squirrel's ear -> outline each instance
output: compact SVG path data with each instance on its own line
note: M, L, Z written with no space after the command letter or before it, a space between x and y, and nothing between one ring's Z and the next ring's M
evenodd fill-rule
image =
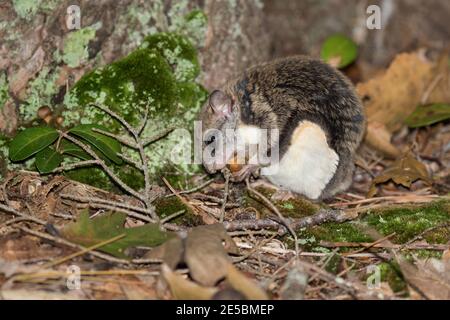
M225 93L224 92L219 90L214 90L209 97L209 105L212 109L217 115L226 117L230 115L232 111L232 99Z

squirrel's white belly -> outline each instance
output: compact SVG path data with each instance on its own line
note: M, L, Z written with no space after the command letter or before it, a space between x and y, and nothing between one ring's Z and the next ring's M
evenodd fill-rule
M266 177L273 183L279 186L304 195L312 199L317 199L321 194L335 173L339 161L339 157L335 151L329 147L325 133L317 124L309 121L302 121L294 131L291 140L291 145L278 164L272 165L261 169L261 174Z

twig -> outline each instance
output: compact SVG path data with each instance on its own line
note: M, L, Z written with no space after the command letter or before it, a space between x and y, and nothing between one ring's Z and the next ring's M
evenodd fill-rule
M59 167L55 168L52 172L53 173L57 173L59 172L72 170L78 168L87 166L98 165L100 164L98 160L88 160L84 161L81 161L68 164L65 164Z
M167 222L185 213L185 210L182 210L178 211L160 220L161 224L165 224Z
M353 252L347 253L350 254L354 254L362 252L378 244L383 242L383 241L387 240L397 234L394 232L373 242L369 244L369 245L357 250Z
M20 217L27 220L32 221L41 225L46 225L47 223L45 221L27 214L21 212L10 207L0 204L0 210L7 213L19 216Z
M229 169L225 167L222 171L223 174L225 178L224 198L223 199L220 215L220 220L219 218L220 223L223 223L225 214L225 212L227 201L229 194L229 182L231 175L231 173Z
M177 192L178 195L187 194L192 193L198 191L202 189L213 182L216 179L211 179L194 188L188 190L182 191ZM177 195L175 193L171 193L171 194L164 196L167 198Z
M442 251L446 250L450 248L450 246L445 244L424 244L426 243L408 244L410 245L402 244L403 245L389 243L385 244L381 243L376 244L363 242L359 243L360 242L333 242L321 241L319 244L320 246L329 248L342 247L364 247L365 250L370 244L372 248L393 249L421 250L431 250ZM353 255L353 253L343 253L344 256Z
M94 197L78 196L64 193L59 195L62 198L68 199L70 200L88 203L90 202L94 203L105 204L113 206L127 209L131 211L135 211L147 214L150 214L150 210L147 209L147 208L135 206L125 203L115 201L111 200L101 199L103 198ZM151 218L146 217L149 219Z
M63 137L79 146L80 147L96 160L98 161L98 165L100 165L104 171L108 174L109 177L128 193L143 201L146 199L142 195L127 185L108 167L103 160L101 160L97 154L88 146L83 143L77 139L64 132L60 131L59 132Z
M400 247L400 249L403 249L408 246L412 243L422 238L427 233L437 229L443 228L450 227L450 222L445 222L445 223L435 226L429 228L423 231L407 242Z
M16 227L25 232L33 235L59 244L68 246L75 249L81 250L85 250L86 247L73 243L64 239L55 237L48 234L37 231L23 227ZM117 258L95 251L90 251L89 254L108 261L114 263L126 264L127 265L131 263L127 260Z
M274 204L263 195L255 189L250 185L249 178L246 179L247 189L258 197L266 203L273 212L277 215L281 222L288 230L291 234L294 240L295 244L294 243L296 255L298 256L299 251L299 247L297 235L292 227L290 222L284 218L284 217L279 211Z
M103 241L92 246L86 248L78 252L76 252L67 256L48 263L42 266L43 269L49 268L82 255L88 253L105 245L116 241L126 236L126 234L124 233L110 239Z

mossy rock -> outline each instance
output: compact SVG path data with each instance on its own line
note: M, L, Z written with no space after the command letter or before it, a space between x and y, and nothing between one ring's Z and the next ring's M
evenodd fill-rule
M152 137L168 127L185 128L192 133L194 119L207 96L207 92L196 80L200 70L196 49L186 37L179 34L167 32L154 34L146 37L141 46L127 56L102 68L96 69L82 77L65 98L65 109L62 113L67 127L82 123L94 123L102 125L114 133L125 132L123 127L115 120L90 104L99 104L107 106L134 126L138 126L147 108L149 121L143 131L143 137ZM160 176L171 164L169 159L175 146L186 146L192 142L185 133L175 132L146 148L146 152L150 159L149 170L154 181L158 181ZM127 183L142 187L142 180L139 172L128 169L116 168L117 174ZM198 166L186 164L177 165L177 171L182 173L198 171ZM124 148L123 152L132 159L138 160L139 156L135 151ZM83 172L77 177L78 169L71 172L71 177L76 180L86 182ZM110 190L110 184L103 187Z

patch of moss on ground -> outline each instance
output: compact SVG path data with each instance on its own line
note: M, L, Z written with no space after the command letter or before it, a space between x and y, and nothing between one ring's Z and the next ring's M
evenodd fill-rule
M99 168L95 167L87 167L83 168L77 168L77 169L64 172L64 175L70 179L78 181L82 181L82 182L95 187L102 189L104 189L105 185L111 185L111 181L109 177Z
M396 234L391 240L396 243L405 243L428 229L450 221L449 201L439 201L427 205L421 206L400 207L373 212L368 214L363 220L376 229L383 235L388 235L395 232ZM426 233L423 238L430 243L447 243L450 239L450 232L448 228L439 228Z
M382 282L387 282L391 288L395 293L402 292L407 292L407 285L403 278L402 274L399 267L396 263L392 262L386 263L388 262L384 262L377 265L379 267L381 279Z
M357 226L350 222L342 223L336 223L330 222L308 228L305 228L299 231L298 234L299 239L311 239L304 244L310 247L320 244L320 241L339 242L369 242L373 240L370 237L362 232ZM345 251L346 247L341 249ZM311 241L312 238L315 241Z
M285 201L271 201L278 209L283 216L293 218L300 218L312 215L319 209L319 206L315 204L308 200L304 199L300 197L296 197ZM263 215L273 214L273 212L268 208L264 202L259 199L256 195L251 194L247 191L246 191L242 200L243 205L249 207L253 207L259 211ZM272 189L261 187L257 187L256 190L270 200L275 191Z
M185 213L170 221L172 223L179 224L185 226L190 227L198 225L203 224L200 217L193 214L191 208L183 203L180 199L175 196L167 198L164 197L156 200L154 204L155 205L156 213L162 218L166 217L181 210L185 210Z

